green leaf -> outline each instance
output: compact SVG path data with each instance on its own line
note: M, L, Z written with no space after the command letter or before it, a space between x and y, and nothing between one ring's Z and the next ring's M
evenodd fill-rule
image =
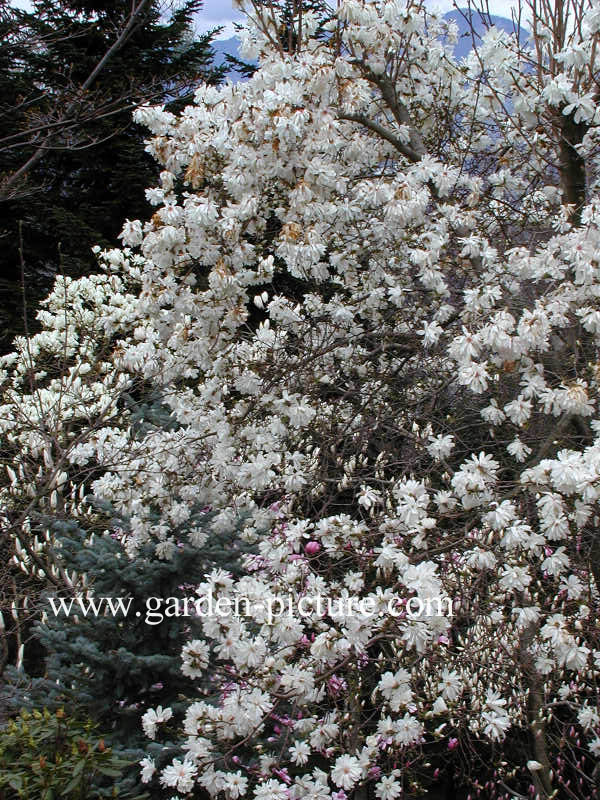
M72 792L80 786L81 782L79 776L74 776L64 788L62 791L67 795Z
M122 771L111 766L98 765L96 768L97 771L106 776L111 777L121 777Z

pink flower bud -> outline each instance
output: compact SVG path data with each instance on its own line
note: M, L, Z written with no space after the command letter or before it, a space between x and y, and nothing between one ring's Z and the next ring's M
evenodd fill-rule
M309 541L305 547L305 552L309 555L315 555L320 551L321 547L320 543L315 541Z

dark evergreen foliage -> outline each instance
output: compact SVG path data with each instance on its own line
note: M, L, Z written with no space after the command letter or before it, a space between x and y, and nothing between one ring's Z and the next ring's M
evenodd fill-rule
M126 0L35 0L31 12L4 6L0 13L0 184L19 169L42 145L45 154L11 191L0 195L0 292L2 336L0 350L8 350L14 334L24 332L21 292L21 266L19 225L21 221L26 300L31 324L38 301L46 295L58 270L75 277L97 270L91 246L115 246L124 219L149 216L144 190L156 182L156 165L144 151L145 132L131 121L132 110L139 102L164 103L174 111L189 101L194 87L202 80L219 83L224 69L212 68L211 35L193 38L193 17L202 6L201 0L188 0L164 20L164 6L154 0L149 0L126 43L112 56L86 92L79 90L124 27L132 4Z

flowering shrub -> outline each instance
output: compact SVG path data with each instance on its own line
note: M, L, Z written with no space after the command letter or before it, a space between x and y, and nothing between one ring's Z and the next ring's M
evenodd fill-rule
M97 737L93 724L89 722L82 723L68 717L60 708L54 715L45 709L31 713L24 711L0 731L0 796L5 800L57 800L85 800L89 798L112 797L117 796L109 787L103 790L98 782L109 778L114 785L130 762L115 756L102 739ZM133 794L126 792L117 795L131 800L144 800L148 794Z
M70 514L89 526L108 524L84 498L89 490L128 520L123 542L131 558L148 541L167 560L178 546L173 530L186 527L191 542L202 546L207 535L196 514L215 513L210 529L221 534L247 519L241 536L256 548L239 580L215 569L196 591L232 601L249 598L248 614L202 618L203 635L182 647L183 674L205 677L182 720L165 708L147 709L142 726L152 741L179 724L182 755L156 774L152 758L142 762L143 778L182 796L204 789L214 798L272 800L416 797L459 781L476 797L593 797L600 749L597 681L600 659L598 626L600 454L598 403L600 308L600 202L596 180L599 133L596 78L600 10L594 0L573 4L579 23L569 28L559 7L545 14L534 5L530 43L491 28L463 63L454 61L455 26L417 3L343 1L317 40L315 14L297 14L294 52L279 51L277 12L253 3L243 41L244 57L260 59L258 72L246 84L198 88L195 103L177 117L159 108L142 108L135 117L152 131L148 149L162 165L160 185L147 192L156 211L149 222L126 221L122 248L98 254L105 273L79 282L59 281L39 316L46 328L4 360L3 431L14 456L2 500L23 568L61 578L59 555L40 529L43 513ZM151 392L159 394L172 424L141 420L131 410ZM364 601L370 613L323 613L310 602L317 596ZM269 616L265 607L284 597L295 612ZM454 613L431 614L432 597Z

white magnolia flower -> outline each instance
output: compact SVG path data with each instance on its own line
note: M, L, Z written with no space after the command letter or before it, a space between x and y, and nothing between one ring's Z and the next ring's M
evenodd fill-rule
M565 571L565 569L569 566L570 560L565 550L565 547L558 547L555 552L547 557L541 564L541 569L551 575L556 577Z
M142 768L141 773L141 779L143 783L148 783L152 778L156 770L154 760L148 757L144 757L139 763Z
M600 718L597 709L586 705L578 712L578 720L580 725L585 729L596 728L600 722Z
M150 709L142 716L142 725L144 732L148 738L155 739L158 725L172 718L173 714L170 708L163 709L161 705L154 709Z
M273 779L269 779L255 787L254 796L255 800L288 800L288 790L285 784L283 784Z
M347 755L343 755L338 757L332 770L331 775L333 782L345 790L349 790L361 779L362 773L362 769L360 763L356 757Z
M226 773L223 779L223 789L230 800L237 800L245 795L248 784L248 779L239 772L233 773Z
M454 701L458 698L463 688L463 684L461 679L457 672L446 669L444 669L441 676L441 680L438 684L438 688L442 693L443 697L447 700Z
M451 453L455 445L453 436L449 435L430 436L430 443L426 448L432 457L439 460L447 458Z
M380 494L375 490L368 486L362 485L361 490L357 498L358 503L366 510L370 510L372 507L381 502Z
M194 678L202 676L209 663L209 648L207 644L200 640L192 640L185 645L182 652L182 671L184 675Z
M306 764L312 750L306 742L299 741L295 741L293 745L290 748L290 757L293 762L300 765Z
M174 759L172 764L163 769L160 779L162 786L176 788L179 792L188 793L193 789L194 783L194 779L197 773L197 767L190 762Z
M596 737L596 738L589 742L588 747L591 753L596 757L600 756L600 737Z
M527 567L517 566L510 566L506 565L502 570L499 583L502 588L506 591L522 591L527 588L531 582L531 577Z
M395 779L395 775L392 773L391 775L382 777L377 783L375 789L376 797L380 800L395 800L402 794L402 785Z
M519 462L523 462L532 452L531 448L523 443L519 438L515 438L507 447L507 451Z
M501 741L505 738L506 732L511 726L510 720L508 716L504 714L500 714L492 712L483 712L482 717L484 724L484 732L490 739L494 740Z

